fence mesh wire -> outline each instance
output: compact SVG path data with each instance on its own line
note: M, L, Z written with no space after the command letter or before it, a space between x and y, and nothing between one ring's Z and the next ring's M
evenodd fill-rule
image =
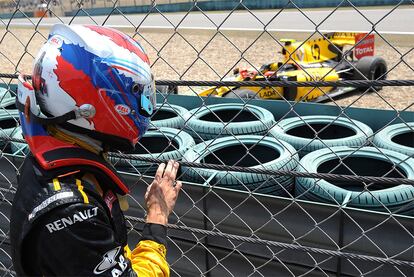
M244 172L222 169L220 165L289 171L414 179L414 99L412 86L396 86L347 88L340 97L335 97L331 88L317 86L304 88L257 87L158 86L158 108L149 134L140 142L132 156L113 155L110 160L128 182L132 192L128 199L131 207L127 213L130 243L132 247L140 235L145 214L143 195L153 176L156 163L138 159L142 157L164 160L177 159L204 164L215 164L219 170L182 166L180 178L186 182L170 221L168 258L173 276L414 276L413 222L414 210L414 190L412 185L394 185L382 183L295 177L287 175ZM302 8L302 1L287 1L281 8L263 11L249 9L249 1L234 1L232 7L222 12L213 12L201 9L200 1L134 1L130 0L74 1L1 1L0 30L0 57L2 73L30 73L33 60L54 23L107 25L120 29L141 43L148 52L153 72L157 79L206 81L211 80L232 80L243 74L245 81L259 79L293 81L282 73L293 69L306 81L328 80L330 74L339 74L341 79L379 79L412 80L414 76L413 36L404 31L414 7L413 1L394 1L393 5L374 9L357 7L358 1L340 0L336 6L316 11ZM14 101L16 79L1 78L1 109L0 118L1 136L15 139L1 139L0 268L3 276L14 275L10 254L9 231L9 216L16 185L16 175L28 148L23 144ZM375 55L385 60L387 68L383 73L378 67L368 68L372 75L364 75L367 65L362 67L351 54L358 48L358 43L339 48L336 36L323 30L335 30L345 37L354 35L349 31L361 31L366 38L375 34ZM327 47L340 55L340 59L308 65L295 58L301 55L306 43L315 40L327 41ZM159 5L179 2L189 3L190 9L178 13L166 13ZM125 7L134 7L147 5L147 14L127 14ZM304 104L300 100L315 100L315 96L323 96L324 104ZM294 43L286 38L302 41L297 48L288 48ZM286 30L276 30L275 26L283 26L287 23L292 27ZM322 73L314 74L315 67L327 69ZM103 15L95 15L97 8L104 9Z

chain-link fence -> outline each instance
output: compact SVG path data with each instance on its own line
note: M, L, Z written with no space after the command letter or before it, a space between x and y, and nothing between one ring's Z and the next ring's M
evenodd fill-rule
M157 110L152 119L152 128L138 144L134 153L112 153L109 158L131 188L130 208L126 214L131 247L139 238L145 216L143 196L158 163L172 158L182 161L180 177L184 185L170 222L168 248L168 259L173 276L414 276L414 80L413 22L414 1L384 1L388 6L361 8L363 1L330 1L332 7L315 10L303 8L303 1L281 1L279 9L261 11L248 9L252 1L222 1L231 7L221 12L208 12L200 8L199 1L105 1L46 1L45 12L35 19L29 13L40 3L32 1L3 1L1 8L6 17L0 16L1 105L0 119L1 137L1 162L0 266L4 276L14 275L10 254L9 214L16 187L16 175L28 150L22 138L14 101L16 86L15 73L31 73L32 62L54 23L105 25L121 29L142 44L149 54L152 69L157 81ZM160 12L156 4L191 2L191 9L177 13ZM152 6L148 14L127 14L120 7ZM106 9L106 15L91 15L93 8Z

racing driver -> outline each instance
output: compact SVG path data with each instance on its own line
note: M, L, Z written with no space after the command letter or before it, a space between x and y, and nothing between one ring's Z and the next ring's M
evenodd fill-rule
M149 185L144 198L147 206L147 216L140 241L132 251L127 247L127 233L123 211L127 206L125 197L129 191L117 173L107 160L106 152L131 150L146 131L155 106L155 89L147 54L139 43L122 33L109 28L98 26L56 24L51 30L48 40L41 48L35 60L32 81L28 82L23 75L19 76L18 93L16 104L19 111L22 130L31 152L24 161L18 179L18 187L13 203L10 227L13 265L18 276L169 276L169 267L166 261L166 227L168 216L173 210L181 185L180 181L175 181L179 164L173 161L160 165L153 182Z

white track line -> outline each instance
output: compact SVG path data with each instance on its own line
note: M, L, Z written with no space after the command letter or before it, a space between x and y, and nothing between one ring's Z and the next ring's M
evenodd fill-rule
M250 28L219 28L219 29L211 27L182 27L180 26L176 28L172 26L140 26L138 30L150 30L154 31L159 30L183 30L200 31L198 30L207 31L217 31L242 32L262 32L265 30L268 32L303 33L313 33L316 31L313 29L276 29L268 28L270 29ZM35 27L48 28L52 27L55 23L47 23L35 24L24 22L13 22L6 26L14 27L25 28L33 28ZM322 33L341 32L367 33L372 30L317 30ZM379 30L378 33L388 35L414 35L414 32L406 32L384 31ZM120 29L135 29L135 27L130 25L104 25L111 28ZM0 28L5 28L6 24L3 24Z

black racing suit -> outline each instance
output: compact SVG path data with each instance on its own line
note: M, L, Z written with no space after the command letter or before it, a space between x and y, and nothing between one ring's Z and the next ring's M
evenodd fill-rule
M127 246L127 232L122 212L116 195L108 184L110 180L97 170L86 167L61 168L59 172L40 169L39 163L30 155L24 162L19 179L19 185L13 203L10 228L13 264L16 272L19 276L158 276L169 276L169 268L165 259L166 251L166 226L154 224L146 224L143 231L143 236L132 253ZM90 183L81 178L88 172L98 179L99 185Z

